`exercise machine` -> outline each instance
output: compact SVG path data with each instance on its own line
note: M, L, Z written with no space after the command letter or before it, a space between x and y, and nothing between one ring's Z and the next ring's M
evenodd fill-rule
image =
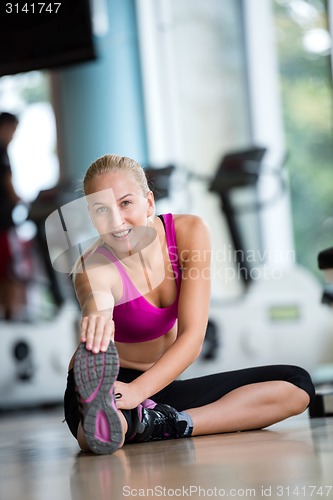
M0 321L0 330L2 345L0 352L0 410L16 409L51 404L58 404L62 402L65 388L69 361L78 344L78 328L79 310L69 281L69 277L55 272L52 266L48 252L45 234L45 219L55 208L73 198L74 190L62 185L55 188L41 192L30 208L29 220L35 223L37 230L34 245L37 253L34 257L40 264L35 281L32 285L33 291L28 288L28 310L29 308L29 293L47 294L53 306L48 310L47 314L41 314L41 306L33 307L30 304L29 321Z
M229 370L262 364L287 363L300 365L308 369L314 375L323 360L329 356L333 357L332 347L333 319L332 311L321 302L322 286L312 273L294 262L289 265L275 267L265 262L250 262L246 257L251 246L246 240L242 217L253 214L252 227L256 234L255 246L264 254L261 241L260 212L274 203L287 192L287 185L281 168L264 171L263 165L266 149L260 146L228 153L221 160L214 178L200 178L207 183L208 191L218 195L223 216L226 220L232 246L233 259L229 266L236 266L235 276L240 278L242 292L237 297L230 300L212 296L210 318L217 328L220 347L211 364L198 362L187 370L186 374L191 376L199 373L206 374L219 370ZM279 189L270 199L260 201L258 185L262 175L275 175ZM251 191L251 201L239 205L241 191Z
M221 306L221 310L229 309L235 316L228 321L223 321L224 343L224 355L222 352L222 364L232 366L232 359L236 358L241 365L280 363L300 364L313 373L327 352L327 347L333 332L332 315L321 303L321 285L311 273L294 262L289 265L275 267L264 262L254 263L256 273L245 257L250 246L246 242L244 230L241 230L241 219L243 215L252 212L254 216L253 226L257 228L257 246L263 252L261 237L260 213L281 198L288 191L282 168L264 170L265 147L255 147L244 150L232 152L224 156L208 189L218 194L220 198L222 211L227 221L239 271L244 291L238 303L231 306ZM263 175L275 175L279 189L271 198L260 201L259 193L259 182ZM252 190L254 200L246 205L237 206L237 201L232 201L235 190Z
M314 403L310 406L309 410L311 418L333 416L333 363L326 367L326 369L322 370L321 375L318 379L316 385L316 395ZM320 252L318 256L318 267L323 271L326 282L322 296L322 303L332 308L333 304L333 248L329 248Z

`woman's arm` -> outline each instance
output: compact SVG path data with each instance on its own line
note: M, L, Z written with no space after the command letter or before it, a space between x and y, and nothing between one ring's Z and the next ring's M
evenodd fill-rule
M123 398L117 401L118 408L125 408L132 407L131 398L134 404L150 397L176 379L200 354L207 326L210 298L210 236L206 224L198 216L179 216L176 226L178 253L183 270L183 274L178 309L178 327L177 338L174 343L149 370L129 384L130 389Z
M112 274L110 271L110 265L103 265L99 262L87 264L85 272L76 274L74 281L74 285L76 294L81 307L82 315L80 330L80 342L86 342L86 348L93 351L95 353L106 350L111 340L114 340L114 324L112 319L113 315L114 299L111 286L112 280Z

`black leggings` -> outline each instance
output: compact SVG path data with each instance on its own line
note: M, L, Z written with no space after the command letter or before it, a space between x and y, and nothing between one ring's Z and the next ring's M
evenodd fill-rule
M231 371L185 380L176 380L150 398L157 403L165 403L180 411L206 405L215 401L231 391L245 385L255 383L278 380L287 381L304 390L309 395L311 404L315 396L315 390L309 374L302 368L290 365L269 365L264 366ZM73 435L77 438L77 431L80 420L80 414L75 389L75 384L73 370L69 370L64 401L65 419ZM139 370L120 368L118 380L128 384L142 374Z

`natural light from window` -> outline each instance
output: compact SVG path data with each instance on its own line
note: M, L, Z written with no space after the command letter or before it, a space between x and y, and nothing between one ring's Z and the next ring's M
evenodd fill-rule
M49 100L49 85L47 73L35 71L33 72L0 78L0 110L16 114L19 119L19 125L13 140L8 148L13 174L13 183L18 194L23 200L28 202L34 200L40 191L52 187L57 183L59 176L59 164L56 152L56 129L54 113Z

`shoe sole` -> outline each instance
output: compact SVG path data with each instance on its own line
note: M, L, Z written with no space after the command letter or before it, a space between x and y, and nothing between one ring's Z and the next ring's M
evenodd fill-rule
M74 374L76 386L83 408L83 428L87 444L92 452L99 454L109 454L119 449L123 441L123 434L122 427L115 401L114 391L113 387L119 371L119 360L117 350L114 343L110 342L107 351L96 353L87 350L84 343L81 343L77 352L74 365Z

